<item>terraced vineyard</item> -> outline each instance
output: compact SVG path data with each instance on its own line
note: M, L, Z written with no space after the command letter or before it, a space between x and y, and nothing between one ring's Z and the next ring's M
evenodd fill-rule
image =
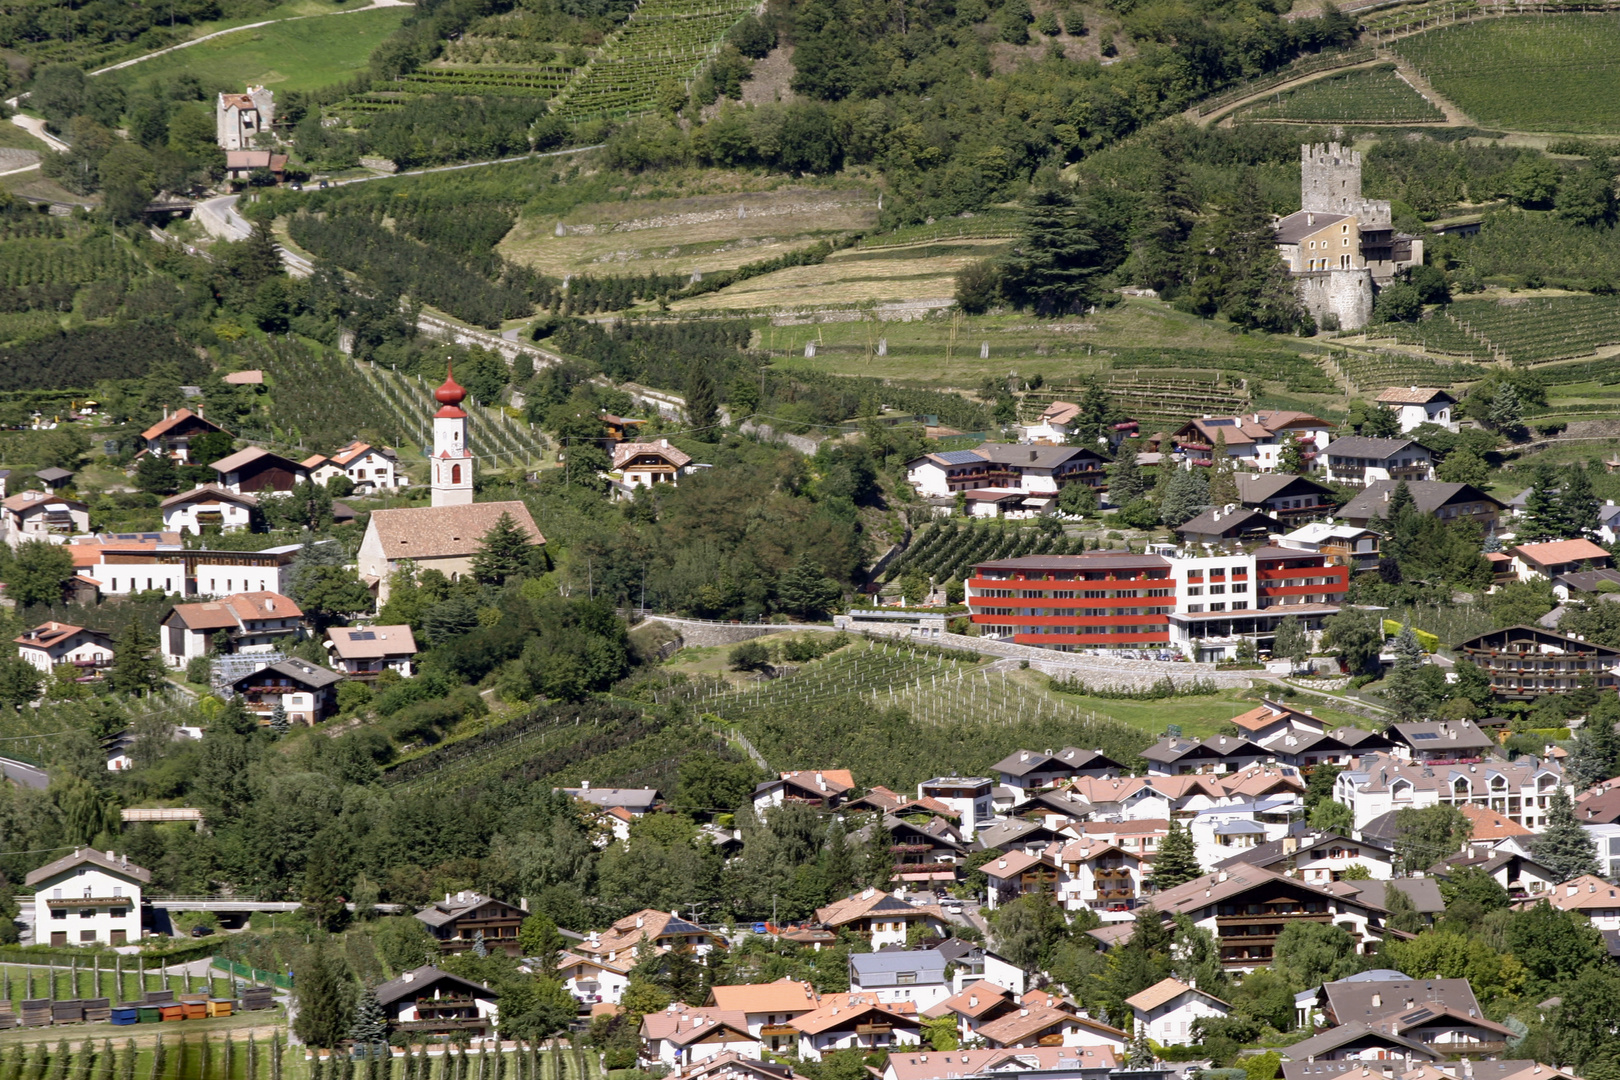
M521 96L556 97L580 69L551 64L528 67L468 66L426 67L400 77L394 85L397 90L418 93L448 93L462 95Z
M514 420L503 410L469 403L466 409L469 419L468 439L479 459L481 467L493 469L537 465L543 460L544 443L541 435L526 422ZM431 446L431 432L425 423L429 413L426 404L431 398L431 387L419 377L413 379L387 369L380 369L355 361L354 365L364 382L376 394L390 414L394 424L423 447Z
M1484 377L1484 368L1470 363L1444 363L1398 353L1367 353L1351 351L1332 360L1347 379L1363 392L1398 386L1423 386L1446 387Z
M1395 12L1382 12L1369 15L1361 21L1361 29L1367 40L1382 42L1396 35L1403 35L1439 27L1464 19L1476 17L1480 14L1481 6L1478 0L1433 0L1433 2L1414 5Z
M1620 79L1620 13L1595 13L1549 17L1521 16L1458 24L1405 38L1391 46L1414 65L1435 88L1478 123L1511 130L1568 133L1612 133L1620 128L1620 96L1613 92Z
M1506 301L1468 300L1454 302L1447 310L1448 316L1464 329L1483 336L1497 352L1518 365L1528 365L1594 353L1600 347L1620 343L1620 297L1592 296L1511 299Z
M892 688L910 684L930 674L955 673L977 667L977 662L935 659L925 655L920 658L903 649L883 643L860 642L801 668L793 675L778 679L746 683L739 686L718 685L692 703L696 709L734 720L756 709L777 706L804 708L852 694L886 693Z
M1313 122L1402 123L1441 122L1445 114L1400 77L1393 65L1352 71L1277 94L1272 101L1244 108L1237 114L1241 119Z
M1267 75L1235 86L1200 103L1196 108L1198 116L1207 116L1233 103L1264 90L1313 73L1369 61L1374 58L1373 49L1334 50L1303 57Z
M1117 348L1109 350L1112 355L1111 366L1117 378L1141 378L1143 369L1154 369L1149 377L1156 378L1160 370L1172 370L1196 374L1201 377L1213 370L1229 375L1234 372L1245 378L1256 378L1296 393L1332 393L1336 388L1313 358L1281 350L1250 353L1218 353L1211 350L1187 348Z
M561 93L558 108L570 121L651 111L662 88L672 82L687 85L716 53L726 32L756 6L751 0L644 0L623 27L603 45L602 55L590 62L578 80Z
M1015 529L986 524L935 523L925 527L902 558L893 562L884 574L887 581L916 570L938 583L963 578L973 565L990 560L1033 555L1078 554L1081 550L1082 538L1069 539L1061 535L1048 535L1033 529Z
M1391 323L1377 331L1370 332L1369 336L1387 333L1402 344L1419 346L1431 352L1477 360L1493 360L1493 349L1442 312L1435 311L1414 323Z
M1115 370L1108 374L1108 388L1118 405L1127 415L1147 423L1175 424L1202 414L1229 415L1247 410L1252 396L1247 389L1235 386L1214 373L1149 372L1139 376L1135 373Z

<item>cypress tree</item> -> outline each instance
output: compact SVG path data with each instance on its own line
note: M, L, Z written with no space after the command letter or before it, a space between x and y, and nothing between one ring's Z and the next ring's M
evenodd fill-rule
M1109 501L1117 506L1123 506L1145 495L1147 484L1137 463L1137 450L1135 444L1128 438L1121 442L1116 459L1106 467L1109 479L1108 493ZM1080 538L1083 546L1085 538Z
M1564 486L1559 501L1563 519L1562 535L1566 538L1591 537L1599 528L1599 511L1600 503L1593 489L1592 481L1584 462L1572 462L1566 469Z
M1098 280L1106 259L1094 236L1095 224L1088 205L1066 188L1050 187L1035 194L1026 210L1023 231L1006 263L1005 287L1015 299L1030 306L1041 316L1081 312L1096 302L1100 294Z
M717 389L706 362L695 359L690 365L687 378L685 400L685 414L688 425L695 429L712 429L719 417ZM713 430L701 430L694 432L695 437L712 442Z
M1557 474L1551 466L1543 464L1535 467L1532 476L1532 486L1526 498L1525 517L1515 531L1520 543L1561 539L1565 527L1559 494Z
M329 954L323 939L318 937L307 956L304 969L297 973L296 988L299 1012L294 1024L297 1034L309 1046L329 1049L337 1046L349 1029L355 995L348 983L340 961Z
M1154 861L1153 882L1156 890L1162 891L1198 877L1203 873L1197 858L1195 844L1189 831L1177 821L1172 820L1167 834Z
M1195 466L1191 468L1174 468L1166 486L1160 507L1161 517L1167 527L1176 528L1197 515L1209 502L1209 479L1204 469Z
M13 1046L0 1062L0 1080L22 1080L26 1069L27 1055L26 1047L19 1043Z

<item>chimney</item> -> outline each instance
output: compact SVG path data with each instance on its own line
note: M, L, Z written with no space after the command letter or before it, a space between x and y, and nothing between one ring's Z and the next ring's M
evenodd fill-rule
M406 971L401 977L403 982L408 983L414 982L415 976L415 971Z
M115 852L109 849L105 853L106 860L109 862L115 862Z
M588 779L581 782L581 792L587 792L591 790L591 783Z
M529 912L529 903L527 897L522 897L520 900L520 909L525 912Z
M1037 458L1037 451L1032 448L1029 452L1029 461L1034 462Z
M1375 992L1372 996L1371 1001L1371 1005L1376 1008L1381 1007L1382 1003L1381 993Z

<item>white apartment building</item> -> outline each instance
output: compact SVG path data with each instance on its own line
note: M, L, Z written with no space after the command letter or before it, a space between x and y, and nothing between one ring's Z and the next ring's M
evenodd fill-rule
M114 946L137 942L141 939L141 894L143 886L151 881L151 872L130 862L127 856L84 848L28 873L24 884L34 890L35 942L55 946L96 944Z
M1534 831L1545 826L1552 793L1560 787L1573 796L1572 787L1555 761L1530 760L1521 764L1492 760L1471 764L1446 765L1439 761L1411 762L1381 752L1364 755L1357 766L1341 772L1335 780L1333 798L1352 809L1355 829L1360 830L1377 816L1404 808L1423 808L1443 803L1457 806L1472 805L1488 808Z

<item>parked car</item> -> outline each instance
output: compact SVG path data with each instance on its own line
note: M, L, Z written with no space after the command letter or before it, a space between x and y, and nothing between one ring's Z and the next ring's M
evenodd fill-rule
M194 938L199 938L209 936L214 933L213 929L204 925L196 925L191 928L190 936Z

